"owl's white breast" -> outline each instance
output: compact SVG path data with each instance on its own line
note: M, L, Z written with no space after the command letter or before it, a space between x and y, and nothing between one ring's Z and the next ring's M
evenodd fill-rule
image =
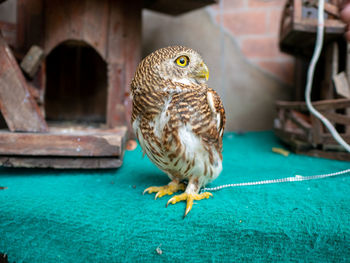
M179 138L185 152L186 159L190 162L194 161L195 165L190 169L188 174L191 176L198 176L202 180L202 186L215 179L216 179L222 170L222 161L214 146L212 146L211 151L213 152L214 164L211 164L209 158L209 152L205 149L200 137L193 132L190 124L186 124L179 128Z
M153 128L154 135L158 137L159 139L162 138L163 132L165 126L168 122L170 118L170 116L168 112L168 108L172 98L170 95L168 99L167 97L164 102L161 113L155 117L153 121L150 124L151 128Z

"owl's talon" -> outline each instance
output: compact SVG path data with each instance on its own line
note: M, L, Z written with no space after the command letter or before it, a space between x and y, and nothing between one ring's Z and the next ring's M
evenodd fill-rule
M144 190L143 194L147 193L145 192L151 193L156 192L155 199L162 197L166 195L171 195L176 192L182 190L182 191L185 190L185 185L182 183L178 183L173 181L168 184L168 185L157 187L150 187Z
M192 193L183 193L179 195L177 195L168 200L166 207L168 207L169 204L174 204L181 201L187 200L186 209L184 216L185 218L192 208L194 199L195 200L198 200L207 199L211 196L214 196L209 192L205 192L200 194Z
M151 193L155 192L157 191L153 189L157 187L149 187L143 191L143 196L146 192Z

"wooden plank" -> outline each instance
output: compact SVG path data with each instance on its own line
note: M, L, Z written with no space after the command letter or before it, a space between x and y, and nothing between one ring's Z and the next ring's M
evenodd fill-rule
M323 81L321 81L320 98L321 100L326 99L334 99L334 89L332 79L338 72L338 68L339 60L338 56L339 50L337 41L332 43L324 47L325 51L324 56L325 63L324 61L324 74L322 75L323 79Z
M129 17L126 21L125 26L127 34L126 36L125 59L125 83L123 93L123 102L125 109L125 115L126 123L128 127L130 133L132 132L131 121L130 123L131 118L132 102L130 94L130 84L134 75L136 68L141 60L142 28L142 0L133 0L132 4L127 5L126 11L126 17Z
M347 78L345 72L340 72L340 73L334 76L333 79L334 84L336 89L337 94L341 96L346 98L350 98L350 86Z
M43 0L17 0L17 32L16 51L23 54L27 53L27 52L32 45L36 45L43 46L44 42L43 43L44 29L45 27L43 18L44 14L44 5Z
M350 99L334 99L332 100L315 101L311 104L318 110L340 109L350 107ZM305 102L296 101L290 102L292 101L277 101L276 104L277 108L283 108L292 110L308 111L307 107Z
M106 169L119 168L122 164L122 157L115 157L111 158L101 157L92 158L86 157L77 158L63 157L44 157L12 156L0 156L0 166L9 167L39 168L44 168L67 169L98 169L102 168Z
M310 116L312 128L312 142L314 146L315 146L322 143L323 134L323 126L321 122L318 118L313 115Z
M122 35L126 34L124 25L126 19L124 15L124 1L111 1L110 6L110 15L108 37L108 56L107 60L109 64L108 73L108 90L107 113L107 123L109 127L113 127L121 123L125 122L125 107L123 103L123 95L126 84L124 71L125 69L125 60L124 51L126 43Z
M37 73L38 69L44 58L44 54L43 50L39 47L35 45L33 45L23 59L20 64L21 69L31 78L33 78L36 73Z
M45 94L46 84L46 61L44 60L41 64L38 70L37 74L35 74L33 79L27 80L28 87L31 94L38 106L42 115L46 117L45 112L44 98Z
M122 127L113 129L97 131L93 129L91 130L87 129L83 130L71 128L54 128L50 129L50 132L41 134L37 133L13 133L6 131L0 131L0 155L18 155L41 156L84 156L89 157L100 156L98 157L107 156L121 156L125 147L126 128Z
M305 116L305 114L302 114L296 111L291 111L290 114L290 118L298 127L302 129L306 132L309 132L312 127L310 123L307 120L308 116Z
M9 46L15 46L16 42L16 24L10 23L11 22L0 21L0 30L7 44L9 44Z
M284 129L274 128L274 131L277 136L285 140L291 141L295 141L296 140L311 144L312 143L307 140L310 138L306 138L309 136L304 132L299 132L297 131Z
M338 6L330 3L325 2L324 5L324 11L329 14L333 16L333 18L339 18L339 10ZM318 8L318 0L307 0L309 1L305 1L306 4L314 6L314 7Z
M90 45L98 52L103 59L106 59L107 54L106 54L109 13L109 1L89 0L72 0L68 1L52 0L44 0L45 6L45 40L44 49L46 54L48 54L58 45L68 40L78 40ZM119 49L118 45L112 48Z
M325 30L324 28L326 34L331 34L342 35L344 32L345 34L346 24L339 20L330 20L326 19L324 23L325 27ZM315 19L305 18L301 21L295 24L294 29L298 31L303 31L315 33L317 32L317 20Z
M47 125L36 103L30 94L24 77L10 49L0 34L0 62L1 60L0 69L0 110L8 126L11 131L43 132L48 130Z
M297 150L296 153L298 154L302 154L310 156L324 158L337 160L346 161L350 161L350 154L346 152L340 152L330 151L330 152L314 149L310 149L312 150L304 150L306 151L301 150Z
M338 145L338 142L336 142L332 135L329 133L325 134L323 134L322 137L322 144L331 144ZM348 143L350 143L350 135L348 134L340 134L340 135L343 139L345 141Z
M346 24L339 20L325 20L325 24L324 22L325 27L324 29L326 34L333 34L340 35L344 33L346 28ZM294 24L294 30L298 31L312 33L316 33L317 31L317 19L305 18L301 21Z
M290 146L292 151L298 154L302 154L317 157L339 160L350 161L350 154L346 152L342 151L329 151L314 149L314 148L310 143L306 142L303 138L299 138L295 134L291 134L279 129L275 130L275 134L285 143Z
M280 138L284 143L290 146L292 151L301 150L308 150L313 148L312 144L308 142L306 142L303 138L301 139L296 138L292 135L281 130L275 130L275 132L276 136Z
M350 125L350 116L339 114L332 112L324 112L323 115L330 121L334 123L339 124Z
M324 4L324 8L325 12L332 16L332 18L339 18L340 14L339 11L339 7L336 5L335 5L325 2ZM318 7L318 1L316 6Z
M107 108L107 123L109 127L113 127L127 123L130 129L129 121L131 114L131 101L129 95L129 85L133 76L136 67L140 60L141 42L141 12L142 0L132 0L127 2L123 1L111 1L108 40L108 56L107 60L109 64L108 72L109 80L109 84Z

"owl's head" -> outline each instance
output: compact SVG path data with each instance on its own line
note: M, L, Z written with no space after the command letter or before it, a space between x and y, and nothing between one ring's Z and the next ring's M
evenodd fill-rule
M153 68L153 73L159 75L157 76L165 80L170 80L174 82L181 83L186 85L199 84L203 84L208 80L209 76L209 72L208 68L204 62L199 54L195 51L189 48L182 46L172 46L157 50L147 57L146 56L145 60L149 60L150 64Z

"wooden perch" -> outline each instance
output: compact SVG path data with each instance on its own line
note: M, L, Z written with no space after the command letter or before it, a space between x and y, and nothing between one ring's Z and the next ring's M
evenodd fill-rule
M35 45L33 45L25 56L21 62L20 66L23 71L31 78L33 78L37 71L45 56L44 55L44 51L39 47Z
M293 151L297 153L327 158L350 161L350 154L345 152L343 148L339 146L333 137L324 126L320 120L313 115L309 113L305 102L300 102L296 101L292 102L279 101L276 103L278 114L278 121L275 121L274 129L277 136L283 141L290 146ZM314 107L324 115L336 128L341 127L338 131L343 139L349 143L350 141L350 134L346 131L350 124L350 117L345 114L350 108L350 99L334 99L330 100L314 101L312 103ZM289 125L291 123L294 125Z
M122 156L125 143L125 138L126 128L122 127L105 130L96 130L88 128L81 130L82 129L64 128L58 128L50 127L50 132L42 134L36 133L14 133L7 131L0 130L0 151L2 155L15 156L46 156L57 157L61 156L78 157L115 157Z
M65 168L74 169L92 169L101 168L108 169L120 167L122 164L122 157L104 157L94 158L86 157L82 158L66 157L38 157L16 156L12 156L6 157L0 156L0 165L7 167L15 167L38 168L52 168L61 169Z
M47 125L36 103L30 94L24 77L10 49L0 34L0 110L7 124L10 131L43 132L48 130Z

